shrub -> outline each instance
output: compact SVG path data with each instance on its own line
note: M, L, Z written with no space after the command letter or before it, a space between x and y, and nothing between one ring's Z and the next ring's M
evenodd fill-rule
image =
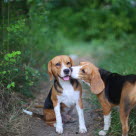
M25 94L27 96L32 96L30 89L34 84L35 81L39 79L40 73L36 70L28 65L26 65L22 63L22 59L21 52L19 51L14 51L14 52L6 54L1 62L0 67L0 86L6 90L12 91L10 90L12 90L20 92L23 94Z

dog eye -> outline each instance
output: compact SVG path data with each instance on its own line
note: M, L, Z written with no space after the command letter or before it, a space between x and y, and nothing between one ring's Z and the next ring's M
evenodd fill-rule
M82 72L85 73L85 70L83 68Z
M60 63L56 63L56 66L61 66L61 64Z
M72 63L68 62L67 61L67 65L70 65Z

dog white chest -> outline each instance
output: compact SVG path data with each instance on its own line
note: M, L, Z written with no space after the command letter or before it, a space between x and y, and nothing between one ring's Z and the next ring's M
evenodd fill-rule
M58 100L60 103L64 103L66 106L70 107L74 105L78 102L80 94L80 92L78 91L74 91L74 89L70 82L68 81L69 82L63 81L65 82L60 82L61 85L63 89L63 93L59 96L57 96L58 98Z

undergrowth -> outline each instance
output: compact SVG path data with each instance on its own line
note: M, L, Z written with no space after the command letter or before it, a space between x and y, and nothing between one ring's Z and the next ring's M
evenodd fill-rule
M24 102L23 97L22 97L14 92L10 92L0 89L0 136L16 136L14 135L22 136L27 130L30 127L27 122L28 122L28 118L20 113L22 113L22 107L24 104ZM27 123L27 127L26 125Z

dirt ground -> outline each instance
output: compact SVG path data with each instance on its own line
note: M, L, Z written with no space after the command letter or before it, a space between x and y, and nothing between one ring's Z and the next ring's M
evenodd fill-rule
M91 101L88 101L87 98L90 97L90 93L89 88L87 90L85 86L85 88L83 88L83 95L84 111L85 121L88 132L84 134L79 134L78 129L78 118L76 110L76 108L73 113L74 118L76 118L76 122L72 123L64 124L64 131L62 135L63 136L97 136L98 134L98 129L99 131L102 127L102 112L101 112L98 110L96 110L94 104L91 103ZM25 115L29 118L29 123L27 124L29 128L23 135L24 136L57 136L59 135L55 132L55 128L53 127L48 126L41 120L37 118L30 117L29 115ZM34 112L42 114L42 109L40 109L34 108L34 104L35 105L41 104L40 105L44 104L45 99L48 94L50 89L51 83L43 83L42 86L43 86L41 92L37 97L32 103L33 103L30 109L28 109Z

